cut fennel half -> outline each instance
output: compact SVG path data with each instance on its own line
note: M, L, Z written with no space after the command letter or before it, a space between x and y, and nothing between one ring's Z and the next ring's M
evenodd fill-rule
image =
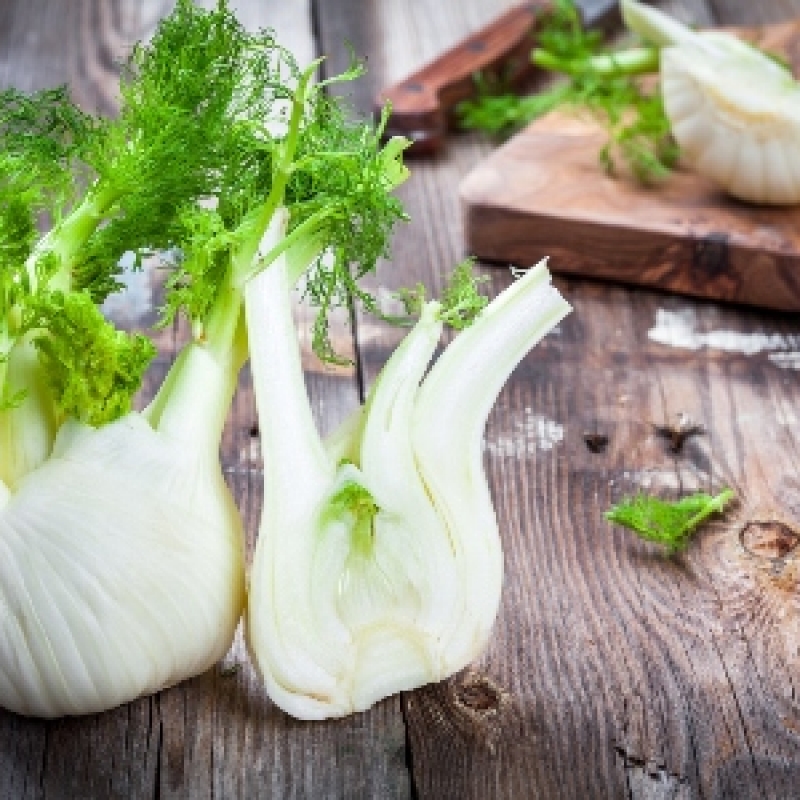
M287 712L302 719L321 719L363 710L384 697L453 675L478 655L487 642L498 609L503 572L501 541L483 465L482 438L487 415L510 373L531 347L568 313L569 306L552 286L544 263L532 269L489 304L469 328L460 333L425 375L442 331L438 302L425 303L420 319L385 365L363 406L324 442L317 432L305 388L290 302L291 282L286 265L281 258L245 288L245 304L254 384L265 463L264 506L251 575L246 625L248 649L273 701Z

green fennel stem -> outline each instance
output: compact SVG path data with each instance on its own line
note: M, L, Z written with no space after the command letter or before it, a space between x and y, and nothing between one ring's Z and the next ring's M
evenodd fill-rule
M296 244L309 240L324 221L334 213L333 211L323 210L308 218L298 225L282 239L282 241L258 259L253 259L249 264L249 271L243 258L236 260L241 265L237 271L237 285L244 285L257 274L268 267L280 256L287 252ZM302 276L291 274L290 281L293 285Z
M561 57L541 48L534 49L531 56L532 61L542 68L575 76L588 73L607 78L657 73L659 68L659 51L653 47L644 47L611 53L598 54L588 58L569 59Z
M713 500L702 510L688 520L684 527L684 535L692 531L714 513L718 513L723 511L725 506L734 498L734 492L729 489L725 489L713 498Z
M302 73L292 100L292 108L285 137L280 150L280 157L273 176L273 182L269 195L250 223L252 229L235 257L233 273L234 283L241 288L253 275L252 268L261 240L270 224L277 209L284 205L284 196L291 172L297 146L299 141L300 127L303 120L309 87L315 71L321 60L317 60Z
M27 260L26 267L30 277L32 287L35 292L37 287L36 263L50 252L58 258L58 270L48 283L48 288L64 291L69 291L71 287L73 261L76 255L99 225L109 209L118 198L118 193L107 189L97 189L89 192L82 202L40 240Z
M173 441L182 442L199 452L208 451L209 456L216 456L224 425L237 384L240 370L246 360L247 349L243 326L238 324L229 352L223 359L217 358L213 351L201 342L193 341L185 346L172 366L168 375L153 401L143 414L153 428Z
M6 362L0 365L5 374L0 390L10 399L19 396L21 401L13 407L0 410L0 478L10 489L16 489L20 481L29 473L43 463L50 454L60 422L52 395L47 386L32 339L35 334L29 333L18 340L12 349Z

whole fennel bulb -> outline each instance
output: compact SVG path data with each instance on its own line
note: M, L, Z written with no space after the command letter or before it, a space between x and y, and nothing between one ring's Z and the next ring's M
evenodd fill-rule
M424 304L419 321L384 366L364 406L324 443L316 430L305 390L289 300L290 284L286 264L281 258L246 287L245 307L265 467L264 506L251 574L245 632L250 652L274 703L300 719L321 719L363 710L385 696L445 678L465 666L484 648L497 612L502 580L502 552L495 515L482 463L482 433L487 416L509 373L530 348L570 310L553 286L543 264L531 270L495 300L453 342L424 378L440 337L445 309L437 301Z
M788 69L733 35L720 32L695 32L655 8L630 0L622 0L621 6L626 25L644 39L660 48L661 93L674 137L686 162L699 173L709 178L734 197L750 202L775 205L800 203L800 86Z
M175 364L171 391L161 395L146 414L131 413L98 429L69 419L60 427L51 456L11 489L0 482L0 691L0 706L21 714L48 717L102 711L198 674L220 659L230 647L244 605L244 551L241 521L222 476L217 451L223 422L241 361L237 356L223 361L192 343Z
M210 195L233 152L248 152L243 137L227 140L240 103L259 115L275 81L257 64L270 62L279 47L268 34L247 35L222 2L208 13L186 0L178 0L173 14L161 21L149 45L137 45L122 70L120 113L113 121L92 117L76 109L62 89L28 96L11 89L0 94L0 515L0 706L22 714L48 717L101 711L200 673L227 652L244 605L244 549L241 523L222 475L218 455L222 427L246 352L238 305L222 290L215 308L225 324L208 325L211 335L185 346L153 403L142 415L130 412L132 398L155 349L147 338L120 333L99 313L99 303L117 287L120 255L171 246L180 239L179 215ZM42 237L37 225L44 217L53 225ZM174 69L178 52L186 69Z

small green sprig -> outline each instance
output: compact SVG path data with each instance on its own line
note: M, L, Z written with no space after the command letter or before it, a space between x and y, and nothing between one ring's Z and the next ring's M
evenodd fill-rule
M726 506L734 499L734 491L725 489L715 496L699 492L675 501L666 501L649 495L641 494L625 499L604 513L605 518L611 522L631 529L644 539L663 545L670 554L683 550L687 547L692 534L708 517L715 513L722 513Z
M474 258L467 258L456 266L449 277L440 299L439 318L447 325L459 331L469 326L488 303L488 298L480 293L479 288L488 278L476 275L474 271ZM409 317L419 317L427 299L425 286L421 283L413 287L400 289L395 296L402 302Z
M443 322L456 330L462 330L471 324L488 303L488 298L480 293L479 288L481 284L486 282L488 278L477 276L474 272L474 259L466 259L455 268L441 297L440 301L442 306L439 315Z
M104 317L88 291L64 293L57 291L40 293L28 311L24 328L37 333L34 341L57 407L63 416L72 416L88 424L100 426L116 419L131 411L133 395L140 386L143 375L156 353L156 349L150 339L140 334L130 334L118 329Z

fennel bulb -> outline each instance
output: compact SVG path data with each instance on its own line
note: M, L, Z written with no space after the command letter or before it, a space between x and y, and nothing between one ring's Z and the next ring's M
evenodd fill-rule
M305 390L289 298L292 281L282 257L245 288L245 306L253 377L264 456L264 504L250 581L245 633L251 655L275 704L302 719L321 719L363 710L385 696L447 677L466 665L486 644L498 607L502 578L502 550L489 489L483 472L482 435L486 417L510 372L531 347L570 310L551 284L544 264L533 269L492 302L450 346L425 376L442 330L443 305L426 302L418 322L385 365L364 406L325 442L317 434Z
M13 489L0 482L0 705L21 714L48 717L102 711L200 673L222 657L230 647L244 603L244 551L241 521L222 476L217 453L222 426L241 362L240 356L221 361L194 343L184 351L162 393L144 415L133 412L98 428L70 419L61 425L51 454Z
M800 201L800 86L789 70L735 36L720 32L695 32L656 9L631 0L622 0L621 6L626 25L644 39L661 48L660 59L661 93L674 137L686 162L699 173L707 177L733 196L746 201L765 204L794 204Z

